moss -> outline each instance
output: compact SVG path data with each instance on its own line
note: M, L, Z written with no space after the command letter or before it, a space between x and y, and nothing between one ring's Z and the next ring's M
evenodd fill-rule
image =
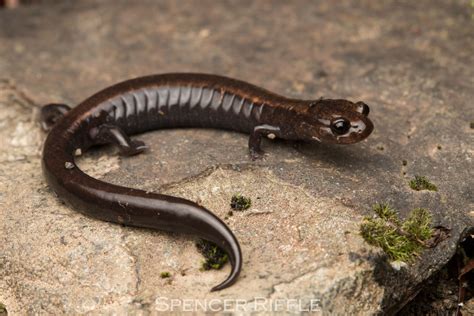
M422 176L415 175L415 178L409 181L409 185L411 189L418 191L423 190L436 191L438 190L437 186L430 182L426 177Z
M430 213L425 209L421 208L417 208L412 210L407 219L402 223L402 229L415 239L418 241L424 241L430 239L434 229L431 228L432 218Z
M0 303L0 315L5 315L9 314L7 312L6 306L4 304Z
M402 160L402 164L403 166L407 166L407 160Z
M202 264L201 270L208 270L215 269L217 270L222 268L228 260L228 256L225 251L220 248L215 244L211 242L200 239L196 244L196 246L201 253L205 259Z
M470 122L470 128L473 129L474 129L474 122Z
M373 206L373 210L382 220L391 221L399 225L399 221L398 214L395 210L391 208L389 204L385 204L381 203L382 204L376 204Z
M431 227L431 216L427 210L419 208L412 211L407 218L403 221L399 218L397 211L392 208L387 204L375 204L373 210L377 216L373 217L365 217L360 226L360 233L364 240L371 245L380 247L392 261L410 262L418 255L425 246L424 242L431 238L433 231Z
M237 210L245 210L251 207L251 199L243 196L240 194L234 194L231 199L231 201L230 205L232 209Z
M161 278L163 279L171 277L171 276L170 272L161 272L160 275Z

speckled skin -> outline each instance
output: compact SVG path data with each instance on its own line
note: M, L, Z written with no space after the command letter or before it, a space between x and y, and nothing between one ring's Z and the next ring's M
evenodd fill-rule
M106 221L127 225L194 234L217 244L228 253L232 266L232 271L226 280L211 290L218 290L228 287L236 281L242 266L241 250L237 240L226 224L208 210L193 202L183 199L114 185L97 180L83 173L73 161L76 150L86 151L91 146L114 142L124 155L135 155L147 148L142 142L130 140L127 136L161 128L192 127L206 127L233 130L249 134L249 150L253 159L261 156L260 144L262 137L305 140L343 144L354 143L366 138L373 131L373 125L368 118L369 107L361 102L353 103L346 100L298 100L285 98L245 82L214 75L181 73L150 76L125 81L101 91L69 111L67 105L51 104L43 107L41 118L44 129L51 129L44 146L43 157L43 170L48 183L61 198L86 215Z

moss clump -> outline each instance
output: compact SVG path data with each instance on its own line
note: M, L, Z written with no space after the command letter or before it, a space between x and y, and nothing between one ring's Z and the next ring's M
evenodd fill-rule
M211 242L200 239L196 244L197 248L205 258L202 264L201 270L209 270L213 269L217 270L222 268L228 260L228 255L220 248L215 244Z
M402 225L402 229L408 234L408 236L422 244L429 239L430 239L433 233L433 229L431 228L432 218L430 213L426 209L420 208L416 208L411 211L408 218L404 221Z
M170 272L161 272L160 275L160 277L164 279L167 278L171 277L171 276Z
M373 211L382 219L386 221L391 221L398 225L400 222L398 217L398 213L387 204L380 203L382 204L375 204L373 207Z
M438 190L437 186L430 182L426 177L422 176L415 175L415 178L409 181L409 185L411 189L418 191L423 190L436 191Z
M366 242L375 246L381 247L388 257L393 261L410 262L414 257L418 255L425 246L425 242L430 239L433 233L431 226L432 218L427 210L420 208L412 210L408 217L403 221L399 217L397 211L392 208L387 204L375 204L373 210L377 216L373 217L365 217L360 227L360 233Z
M234 194L231 199L230 207L235 210L241 210L239 211L245 210L251 207L251 199L243 196L240 194Z
M7 310L5 305L1 303L0 304L0 315L7 315Z

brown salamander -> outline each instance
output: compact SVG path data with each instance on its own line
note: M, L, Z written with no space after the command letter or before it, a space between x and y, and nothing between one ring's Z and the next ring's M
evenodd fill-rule
M373 123L368 119L369 107L363 102L352 102L340 99L299 100L286 98L245 82L216 75L180 73L149 76L128 80L100 91L72 109L62 104L50 104L43 107L41 113L42 127L50 132L44 144L42 163L45 177L58 196L86 215L106 221L127 225L194 234L204 239L214 242L228 253L233 268L228 278L211 290L224 289L235 282L240 272L242 264L241 250L237 239L223 221L202 206L185 199L109 184L86 175L75 164L74 157L77 150L85 151L92 146L110 143L117 145L122 155L134 155L142 152L147 148L143 142L129 139L131 135L162 128L195 127L226 129L250 134L248 145L251 156L257 159L262 153L260 146L262 137L313 141L340 144L351 144L365 139L373 131Z

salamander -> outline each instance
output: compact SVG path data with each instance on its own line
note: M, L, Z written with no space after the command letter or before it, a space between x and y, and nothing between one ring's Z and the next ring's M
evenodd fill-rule
M80 170L74 161L77 150L84 152L94 145L113 144L117 146L121 155L129 156L141 153L148 147L140 140L132 140L129 136L157 129L195 127L231 130L249 134L248 146L251 159L262 158L261 141L263 137L340 144L351 144L362 140L371 134L374 126L368 117L369 107L363 102L353 102L341 99L296 100L284 97L248 83L234 79L210 74L176 73L147 76L125 81L100 91L73 108L63 104L48 104L41 108L41 126L49 132L44 144L42 159L42 168L47 182L59 198L84 214L97 219L125 225L192 234L214 243L227 252L232 266L229 276L221 283L213 287L211 291L221 290L233 284L238 278L242 265L241 249L235 236L223 221L204 207L186 199L110 184L91 177Z

